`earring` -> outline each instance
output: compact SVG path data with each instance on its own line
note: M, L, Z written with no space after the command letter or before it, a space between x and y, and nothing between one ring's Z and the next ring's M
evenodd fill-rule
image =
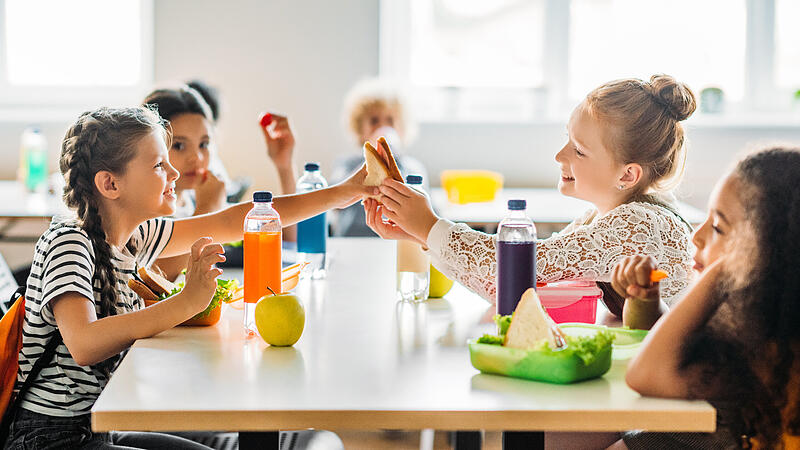
M623 190L627 187L623 184L621 184L617 186L619 190Z

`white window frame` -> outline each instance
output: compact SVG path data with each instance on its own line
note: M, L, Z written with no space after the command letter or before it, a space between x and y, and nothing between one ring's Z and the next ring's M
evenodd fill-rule
M724 117L740 122L760 117L771 123L776 115L791 110L792 89L779 89L774 82L775 42L774 32L775 16L775 0L746 0L745 94L742 101L728 103ZM510 119L497 120L490 117L482 117L479 121L526 122L541 122L562 121L579 99L568 98L570 0L543 0L545 4L545 28L543 85L549 86L545 108L530 106L528 110L541 112ZM402 0L380 0L379 58L379 76L395 80L417 95L438 95L454 103L469 88L422 88L411 86L409 77L410 51L408 32L411 28L410 2ZM470 122L454 114L455 107L445 105L440 112L432 113L430 109L414 111L422 122ZM518 89L519 99L532 99L531 89ZM720 121L718 116L711 118L712 123Z
M138 84L126 86L19 86L11 85L8 79L6 49L3 41L5 37L5 0L0 0L0 65L0 118L26 120L59 119L66 115L71 118L77 108L96 107L100 105L118 106L138 103L142 94L152 85L154 77L154 13L153 0L140 0L141 16L142 20L139 29L141 44L141 68ZM76 51L91 52L91 46Z

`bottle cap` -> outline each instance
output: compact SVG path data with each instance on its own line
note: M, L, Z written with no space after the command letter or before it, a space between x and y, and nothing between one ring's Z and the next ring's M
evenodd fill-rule
M508 209L511 210L525 210L526 208L526 200L524 199L513 199L508 201Z
M320 168L319 164L314 162L310 162L305 164L304 169L306 171L318 171Z
M406 178L406 183L408 184L417 185L422 184L423 178L421 175L408 175Z
M256 202L271 202L273 197L272 193L269 191L257 191L253 193L253 201Z

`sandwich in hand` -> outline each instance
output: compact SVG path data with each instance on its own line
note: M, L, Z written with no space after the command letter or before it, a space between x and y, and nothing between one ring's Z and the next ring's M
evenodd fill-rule
M183 287L183 282L175 284L148 268L142 267L137 270L137 277L128 280L128 286L142 298L148 306L165 299L181 291ZM221 315L221 302L229 303L236 300L239 289L239 284L237 279L223 280L218 279L216 290L207 308L182 324L183 325L196 325L203 326L216 324Z
M385 138L381 136L378 140L378 147L377 149L368 141L363 145L367 169L367 175L363 183L366 186L379 186L385 178L391 178L402 183L404 181L390 148Z

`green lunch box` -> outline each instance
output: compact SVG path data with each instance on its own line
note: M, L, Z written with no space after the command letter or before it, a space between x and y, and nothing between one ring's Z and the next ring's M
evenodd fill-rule
M621 353L619 358L615 353L614 359L626 359L633 355L647 332L640 330L631 330L619 328L608 328L603 326L579 323L565 323L559 325L564 332L573 336L587 335L605 329L614 333L616 342L600 349L594 360L588 364L568 349L562 351L540 350L526 350L487 344L479 344L475 339L468 342L471 362L474 367L482 372L551 383L566 384L599 377L608 372L612 362L612 351Z

